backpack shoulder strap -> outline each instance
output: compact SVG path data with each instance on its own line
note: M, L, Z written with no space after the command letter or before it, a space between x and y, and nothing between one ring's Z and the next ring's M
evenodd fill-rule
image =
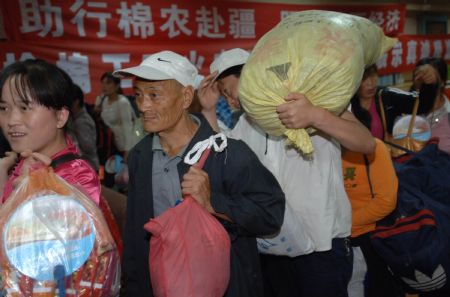
M104 102L107 97L107 95L103 95L100 102L100 107L102 108Z
M70 153L66 153L68 154L64 154L52 160L51 164L49 165L54 169L67 162L79 159L82 159L82 157L76 154Z
M387 135L387 124L386 119L384 106L382 97L383 89L380 89L378 92L378 100L380 112L382 122L384 133L384 135Z

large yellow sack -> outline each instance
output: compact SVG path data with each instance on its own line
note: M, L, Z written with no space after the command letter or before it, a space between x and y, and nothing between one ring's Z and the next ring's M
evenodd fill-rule
M348 105L351 98L359 86L365 67L374 63L388 50L395 44L396 40L385 36L382 29L367 19L351 15L336 12L312 10L295 13L284 19L275 27L261 38L256 45L243 69L240 80L239 97L242 105L247 114L263 128L267 133L277 136L286 135L288 143L293 143L298 149L307 154L313 151L312 143L307 132L303 129L286 129L279 119L275 109L279 105L285 103L284 99L290 92L299 92L305 94L312 104L325 108L336 114L340 114Z

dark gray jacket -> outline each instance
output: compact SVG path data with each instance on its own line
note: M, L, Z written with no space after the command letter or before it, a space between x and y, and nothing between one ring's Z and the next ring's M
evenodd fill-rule
M216 211L225 214L232 219L234 223L221 221L228 232L232 241L231 254L231 277L229 286L226 296L244 297L249 296L259 297L263 295L263 286L256 240L257 236L268 235L277 232L281 226L283 220L285 204L284 195L278 183L271 173L262 165L256 156L244 142L228 138L228 146L225 151L218 153L212 151L203 168L208 173L212 192L211 199L211 204ZM123 271L126 296L133 297L147 297L152 296L148 262L150 234L144 230L143 225L153 217L152 178L152 135L148 135L130 151L128 162L130 175L126 225L124 235L124 258ZM186 153L198 142L206 139L215 133L202 115L197 115L201 121L201 125L186 149ZM189 170L189 166L180 161L178 168L180 179Z

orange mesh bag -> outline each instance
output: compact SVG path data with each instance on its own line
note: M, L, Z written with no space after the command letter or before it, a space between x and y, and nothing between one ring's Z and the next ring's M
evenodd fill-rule
M149 260L151 280L154 296L159 297L198 297L202 296L215 297L223 297L228 286L230 274L230 237L219 221L190 196L184 199L182 203L166 211L159 216L151 220L145 225L145 229L153 234L150 243L150 255ZM209 149L203 153L197 166L201 168L209 153Z
M120 263L118 251L101 211L88 197L55 174L51 168L45 167L34 171L24 178L0 210L0 259L2 259L0 269L0 296L22 297L81 296L117 296L120 288Z

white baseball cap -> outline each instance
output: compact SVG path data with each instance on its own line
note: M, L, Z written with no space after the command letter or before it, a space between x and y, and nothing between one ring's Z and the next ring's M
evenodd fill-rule
M218 76L226 70L232 67L245 64L250 56L250 53L240 48L235 48L233 49L222 52L211 64L210 67L210 73L213 73L214 71L218 71Z
M193 86L196 91L199 87L201 83L201 82L204 78L204 76L199 74L198 74L195 79L194 84Z
M197 68L186 58L172 51L162 51L151 55L144 60L142 62L139 66L118 70L113 73L116 76L135 76L149 80L164 80L173 79L185 86L189 85L194 86L195 84L195 79L198 73Z

